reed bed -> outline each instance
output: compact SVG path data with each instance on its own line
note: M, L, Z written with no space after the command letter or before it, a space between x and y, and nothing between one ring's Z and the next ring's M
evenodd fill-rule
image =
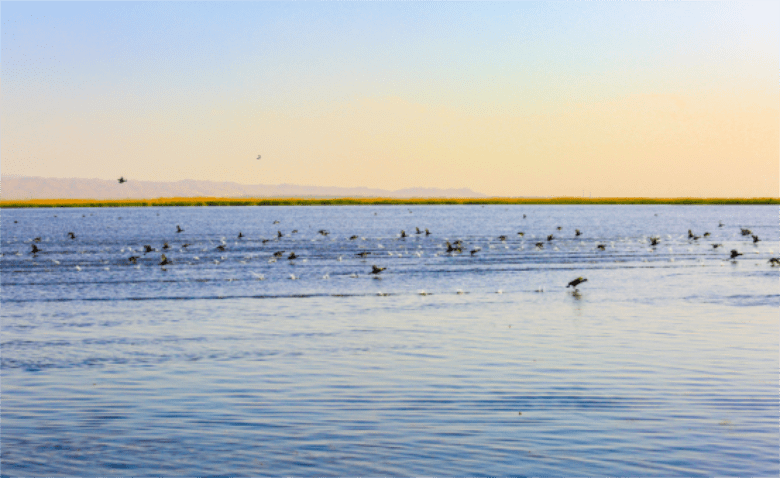
M0 208L71 207L154 207L213 206L301 206L324 205L334 206L345 205L487 205L491 204L508 205L631 205L646 204L669 205L775 205L780 204L780 198L631 198L592 198L570 197L535 198L411 198L407 199L387 198L226 198L204 197L174 197L170 198L116 200L72 199L54 199L0 200Z

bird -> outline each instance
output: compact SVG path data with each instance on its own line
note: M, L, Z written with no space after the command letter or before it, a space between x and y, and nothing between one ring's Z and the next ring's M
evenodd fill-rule
M723 221L719 221L719 223L718 227L722 227L725 225L721 222Z
M371 253L367 251L362 251L364 252L357 253L354 255L364 257L370 254L372 254Z
M561 231L559 230L562 230L562 228L563 227L559 226L558 225L557 230Z
M166 242L165 242L162 248L163 249L169 249L170 247L168 243Z
M498 237L499 240L503 242L504 241L506 241L507 237L504 235L502 235Z
M743 236L747 236L752 234L752 231L749 229L745 228L741 228L741 233Z
M600 245L597 245L597 249L603 251L606 249L606 246L602 244L598 244Z
M780 266L780 258L770 258L769 261L768 261L771 266Z
M144 254L149 253L154 251L154 249L149 245L144 245Z
M703 237L708 237L712 234L709 232L705 232L703 235Z
M31 246L32 248L31 253L34 254L35 254L41 251L35 244L32 244Z
M119 184L121 184L127 182L127 181L124 177L120 177L118 180Z
M167 265L173 263L165 256L167 255L163 254L161 256L162 261L158 264L162 266Z
M430 235L431 234L429 230L426 227L425 232L426 236Z
M454 245L447 241L446 240L447 248L446 253L456 252L460 253L462 252L462 248L458 240Z
M547 241L552 241L554 238L555 237L551 234L547 236Z
M402 229L400 237L403 238L407 237L404 229L403 231Z
M280 221L277 220L273 221L273 224L279 224L279 222Z
M660 241L658 237L652 237L650 238L651 244L651 246L656 246L658 245Z
M179 233L184 232L184 228L183 230L178 224L177 226L177 231L175 232Z
M278 251L273 254L274 257L282 257L285 251Z
M299 230L295 229L293 230L292 230L291 234L295 234L299 232L297 231Z
M41 242L41 237L37 237L32 240L37 243L40 242Z
M544 247L544 243L542 242L537 242L536 244L535 242L535 247L540 248L538 249L543 249Z
M716 243L717 244L712 244L712 246L714 249L718 249L717 248L722 246L722 244Z
M257 160L260 160L261 159L261 155L257 155Z
M217 246L216 249L220 251L225 251L225 246L221 244Z
M181 245L182 248L186 248L190 246L191 245L186 243Z
M752 235L753 243L756 243L760 241L759 237L756 235L754 234Z
M518 232L517 234L522 237L524 236L524 232Z
M329 231L322 229L323 230L319 230L318 233L324 236L327 236L329 233Z
M473 256L481 250L481 248L477 247L470 251L470 254Z
M74 233L72 232L68 232L67 235L68 235L70 239L74 240L76 237Z
M289 260L292 260L297 258L298 257L293 251L288 257Z
M416 227L416 234L422 234L422 231L418 228L420 227Z
M137 264L137 259L141 258L138 256L132 256L128 258L128 261L133 264Z
M730 252L731 255L730 256L731 259L737 259L735 258L744 254L738 252L736 249L732 249Z
M354 240L358 238L358 236L357 235L353 235L348 239L350 240Z
M574 287L576 291L576 287L580 284L587 281L589 279L584 278L580 276L580 277L577 278L568 283L567 288L570 287Z
M241 233L243 232L239 232L238 237L239 239L244 237L245 236Z
M577 237L581 235L582 234L580 230L579 229L575 229L575 236Z
M379 267L375 265L372 265L372 270L371 274L378 274L387 269L384 267Z
M280 232L282 231L277 231L277 236L278 238L282 238L283 236L284 235Z

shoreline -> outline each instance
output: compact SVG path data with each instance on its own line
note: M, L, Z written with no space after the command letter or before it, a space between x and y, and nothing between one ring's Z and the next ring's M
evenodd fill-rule
M40 208L85 207L183 207L206 206L324 206L365 205L569 205L780 205L780 198L589 198L567 197L539 198L411 198L407 199L387 198L232 198L199 197L186 198L170 198L101 200L87 199L50 199L0 200L0 208Z

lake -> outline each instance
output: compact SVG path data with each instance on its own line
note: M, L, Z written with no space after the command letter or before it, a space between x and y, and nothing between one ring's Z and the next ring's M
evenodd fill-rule
M292 475L647 476L778 475L780 471L779 327L780 269L769 263L780 251L777 206L383 206L3 209L0 268L2 308L2 475ZM567 288L578 276L588 280Z

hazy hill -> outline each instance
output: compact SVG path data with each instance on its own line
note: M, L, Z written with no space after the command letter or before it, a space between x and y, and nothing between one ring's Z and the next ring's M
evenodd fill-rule
M311 197L318 198L341 197L382 197L399 198L422 197L486 197L486 195L465 189L409 188L392 191L382 189L326 187L290 185L245 185L232 182L222 182L187 180L172 182L136 181L132 179L121 185L115 180L68 178L16 177L3 176L0 185L0 197L4 200L33 199L139 199L165 197Z

